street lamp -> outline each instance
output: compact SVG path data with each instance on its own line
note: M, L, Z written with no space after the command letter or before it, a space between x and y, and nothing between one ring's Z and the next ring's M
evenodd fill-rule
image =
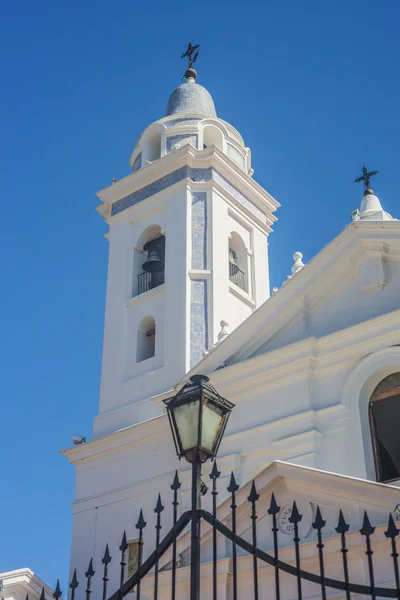
M220 396L213 386L209 383L209 378L204 375L194 375L175 396L164 401L166 406L177 454L180 458L183 457L192 464L192 501L191 506L192 514L191 537L191 569L190 600L199 600L200 586L200 518L201 498L200 494L201 484L201 464L209 458L214 458L217 454L233 404Z

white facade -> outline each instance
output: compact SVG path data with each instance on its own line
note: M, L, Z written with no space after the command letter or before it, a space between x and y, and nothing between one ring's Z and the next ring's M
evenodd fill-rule
M303 508L305 522L313 518L316 504L323 506L333 523L339 508L347 509L353 530L359 529L366 505L378 527L378 542L384 541L383 527L400 500L398 485L377 484L367 407L375 386L386 376L400 371L400 224L379 208L374 197L366 200L352 223L304 267L297 255L293 276L269 298L267 239L278 203L251 178L250 154L238 132L214 115L182 114L173 113L149 127L140 138L131 158L132 174L98 194L103 203L98 209L110 225L110 247L100 405L94 423L93 440L64 451L76 470L71 568L86 569L91 556L99 566L106 545L118 549L124 528L129 540L137 537L135 526L140 508L144 508L147 525L144 552L146 557L154 548L155 505L159 492L168 506L171 495L170 485L176 468L183 483L178 496L182 511L189 507L190 476L188 466L176 459L163 401L193 373L206 373L220 394L236 404L219 452L221 520L227 519L227 479L231 469L242 487L254 478L264 494L274 492L281 507L295 498ZM145 241L161 235L165 236L165 282L139 295L135 286ZM239 253L248 278L247 292L229 279L229 250L236 242L239 235L246 252ZM229 575L231 566L229 545L220 545L221 598L230 598ZM137 344L148 343L142 336L155 330L154 356L138 362ZM181 598L187 597L186 550L190 541L182 539ZM359 549L353 568L355 582L366 583L364 556ZM377 572L377 584L394 585L383 557ZM334 541L328 546L333 570L339 568L338 544ZM309 568L318 563L314 538L309 537ZM118 588L118 560L110 570L110 591ZM203 531L202 560L210 560L208 530ZM160 577L167 598L170 574L167 570ZM225 330L216 344L221 321L228 321L230 334ZM170 528L172 514L164 514L163 532ZM251 557L242 557L243 573L249 568ZM151 576L142 592L151 598ZM305 591L305 598L316 594L312 587ZM285 555L289 561L294 549L288 548ZM288 582L287 599L294 594ZM233 158L231 147L243 158ZM274 575L264 570L265 581ZM243 534L250 525L243 520ZM270 551L268 537L262 543ZM240 585L247 586L245 573Z
M43 591L46 600L53 598L53 590L48 586L29 568L23 568L5 572L0 572L0 597L4 600L25 600L29 597L30 600L39 600Z

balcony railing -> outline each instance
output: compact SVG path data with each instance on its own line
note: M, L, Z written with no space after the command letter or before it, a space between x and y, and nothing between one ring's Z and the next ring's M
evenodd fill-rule
M247 283L247 277L245 273L234 263L229 262L229 277L230 281L247 293L248 292Z
M157 287L164 284L164 271L160 271L162 272L157 272L153 273L145 272L138 274L138 295L148 291Z

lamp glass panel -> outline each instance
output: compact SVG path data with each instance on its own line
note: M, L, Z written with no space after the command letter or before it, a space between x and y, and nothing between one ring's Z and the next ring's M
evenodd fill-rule
M177 430L177 435L183 452L198 445L199 413L200 400L195 400L191 402L177 406L172 409L174 414Z
M211 402L205 401L203 405L202 428L202 434L201 447L206 451L213 455L215 450L215 446L224 420L225 411Z

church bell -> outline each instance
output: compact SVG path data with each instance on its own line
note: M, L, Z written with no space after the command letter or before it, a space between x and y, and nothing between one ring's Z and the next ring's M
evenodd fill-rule
M143 270L147 272L152 273L160 272L164 270L164 254L163 250L164 242L164 238L162 237L150 241L145 244L143 248L144 251L147 251L147 257L146 261L142 265Z

